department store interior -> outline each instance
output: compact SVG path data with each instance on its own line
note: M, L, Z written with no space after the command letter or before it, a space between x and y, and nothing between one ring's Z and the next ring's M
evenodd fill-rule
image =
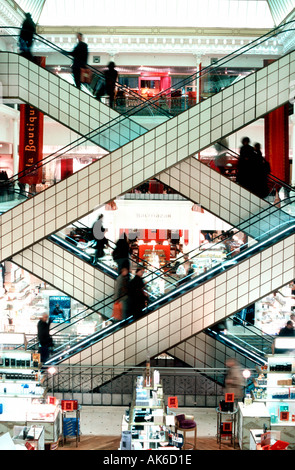
M295 327L294 151L295 147L295 12L292 0L193 0L153 1L88 0L87 8L75 0L3 0L0 6L0 370L0 450L170 450L244 450L295 449L295 339L282 333L288 322ZM128 277L130 285L141 271L145 303L138 318L133 311L115 318L115 290L122 275L114 250L121 239L128 241ZM251 148L260 143L261 159L269 163L267 190L262 197L257 188L240 182L240 165L244 138L249 137ZM73 73L73 54L80 33L88 49L87 65L83 64L83 80L79 89ZM36 27L31 48L32 59L21 53L20 30L28 11ZM46 362L41 362L39 328L44 319L53 340ZM105 71L112 61L117 71L113 102L106 88ZM229 358L234 362L243 393L226 385L230 373ZM103 237L94 235L98 222ZM255 167L251 168L250 179L255 179ZM102 237L103 247L97 250Z

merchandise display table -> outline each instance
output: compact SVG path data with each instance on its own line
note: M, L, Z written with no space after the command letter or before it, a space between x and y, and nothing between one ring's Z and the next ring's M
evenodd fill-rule
M255 402L250 405L244 405L241 401L238 404L238 435L239 445L242 450L250 450L250 429L262 429L264 424L269 430L270 426L270 415L268 410L264 403L255 403Z
M235 448L236 434L237 414L238 410L236 408L232 411L224 411L219 408L216 408L217 416L217 443L219 443L219 449L221 446L221 441L230 439L233 448Z

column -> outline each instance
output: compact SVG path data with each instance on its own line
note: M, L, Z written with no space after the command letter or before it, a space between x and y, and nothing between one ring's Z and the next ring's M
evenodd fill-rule
M290 122L292 126L292 149L292 166L291 185L294 186L295 186L295 114L294 114L290 116Z
M289 149L289 102L266 115L265 118L265 156L270 165L271 173L278 178L289 184L290 180Z

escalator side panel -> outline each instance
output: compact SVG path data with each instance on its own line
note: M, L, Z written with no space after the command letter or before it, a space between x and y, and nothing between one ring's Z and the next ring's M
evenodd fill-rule
M199 151L209 146L217 140L241 128L241 121L235 117L235 109L243 109L243 126L250 123L289 99L289 80L282 81L282 89L274 103L272 92L274 83L269 87L267 81L269 66L262 71L256 72L180 115L161 125L76 173L65 180L46 190L1 216L0 223L2 227L2 241L0 255L2 261L88 214L93 209L130 190L145 181L187 159ZM278 69L282 65L288 72L291 77L295 61L295 51L278 60ZM85 205L85 193L82 204L79 189L79 183L83 178L88 198ZM13 216L18 216L24 236L18 227L12 227ZM94 181L91 176L95 171L99 180ZM69 211L61 208L68 205L72 208ZM241 101L238 103L234 102L237 95ZM52 211L46 212L46 203ZM9 238L4 239L5 234L10 234ZM39 216L35 216L37 207ZM64 197L59 197L62 190ZM218 117L220 125L216 125ZM264 89L259 91L264 84ZM49 197L52 203L50 207Z
M87 307L94 305L97 301L107 297L113 294L115 282L113 278L97 269L60 247L46 239L28 249L13 257L12 262L49 284L56 289L73 298Z
M151 357L166 351L193 337L205 329L248 306L290 282L295 278L295 235L291 235L262 252L242 262L238 265L220 274L211 280L178 298L120 330L108 336L63 362L72 364L77 363L84 365L129 365L135 366L146 360L147 350Z

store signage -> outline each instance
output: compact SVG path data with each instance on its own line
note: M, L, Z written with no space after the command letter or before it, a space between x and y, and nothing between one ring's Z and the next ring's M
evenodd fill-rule
M28 104L20 104L20 128L19 151L19 172L22 172L22 177L19 177L19 182L23 184L35 185L42 182L42 167L38 164L43 158L43 136L44 116L39 110ZM45 67L46 59L45 57L40 56L35 58L36 63L41 67Z
M50 320L54 323L70 322L71 314L71 298L67 296L50 296L49 299L49 316Z
M31 105L21 104L20 107L20 133L19 156L19 172L23 172L19 182L23 183L32 184L37 184L42 182L42 167L37 163L42 160L43 150L43 114Z

